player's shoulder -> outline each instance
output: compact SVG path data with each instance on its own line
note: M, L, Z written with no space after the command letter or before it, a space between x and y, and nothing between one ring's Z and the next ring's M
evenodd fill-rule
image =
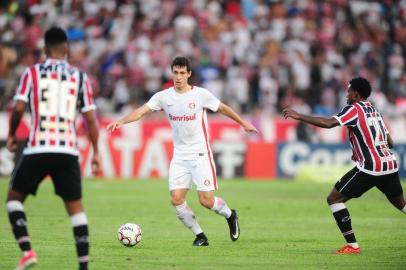
M27 75L31 76L35 76L36 73L37 75L37 71L40 70L40 69L42 62L40 62L27 66L25 66L22 70L21 76L23 77Z
M357 109L354 104L349 104L342 107L342 108L337 115L338 116L342 116L346 115L350 113L353 114L353 113L357 113Z
M198 86L194 86L194 85L191 87L191 91L195 93L196 94L201 94L199 95L203 94L203 95L205 94L209 94L210 92L209 90L203 87Z
M174 87L172 86L170 87L169 87L162 89L159 91L157 92L160 93L166 93L167 94L174 90Z
M343 107L342 110L343 111L356 110L358 105L356 104L358 103L351 103L353 104L348 104Z
M200 86L192 85L191 86L191 90L194 91L198 91L196 92L203 91L207 91L209 90L205 88Z
M173 87L168 87L170 88L165 88L158 91L154 93L152 97L155 98L163 99L167 98L171 96L173 91Z
M26 73L24 72L29 72L30 70L37 69L40 67L43 62L39 62L34 64L33 64L25 67L23 72Z
M76 72L82 74L83 76L87 76L87 73L83 71L79 68L78 67L73 65L68 62L65 62L65 65L68 70L72 72Z
M175 90L174 87L170 86L172 87L169 87L162 89L155 93L156 94L160 95L161 96L169 96L173 94L174 94Z

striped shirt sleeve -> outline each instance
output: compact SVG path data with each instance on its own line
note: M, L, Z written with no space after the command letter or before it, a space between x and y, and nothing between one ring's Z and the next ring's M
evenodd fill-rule
M32 79L30 73L30 69L28 68L26 68L22 75L14 97L14 101L21 100L27 103L28 103L28 99L30 91L31 91Z
M341 126L356 126L358 121L358 114L357 110L353 105L349 105L349 106L344 107L341 112L334 116L335 119L337 119Z
M80 95L79 100L81 100L80 107L80 111L83 113L96 109L96 106L93 99L93 91L90 80L89 79L87 75L83 73L83 80L81 84L81 88L79 92L81 96Z

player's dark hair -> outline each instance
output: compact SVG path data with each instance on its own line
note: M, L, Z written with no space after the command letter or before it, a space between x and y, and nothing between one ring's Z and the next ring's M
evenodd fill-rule
M191 60L189 58L181 56L179 56L173 59L171 66L171 70L173 70L173 67L176 66L182 67L186 67L188 72L192 71L191 70Z
M363 98L367 98L370 96L372 89L371 91L371 86L369 82L365 78L359 77L358 77L351 79L349 83L352 89L359 93L359 95Z
M52 27L46 31L45 34L45 46L50 47L56 46L62 44L62 43L66 43L68 39L66 34L64 30L58 27Z

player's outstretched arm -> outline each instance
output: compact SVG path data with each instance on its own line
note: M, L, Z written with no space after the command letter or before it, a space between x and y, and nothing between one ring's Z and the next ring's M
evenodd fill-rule
M131 113L124 117L116 121L112 122L109 125L108 123L107 130L111 132L112 132L120 128L125 124L137 121L143 117L145 115L153 111L145 104L139 108L135 110Z
M288 108L287 108L282 111L282 113L285 119L290 118L297 120L316 126L323 128L332 128L337 126L340 125L340 124L336 118L332 117L330 118L313 116L301 114L292 109Z
M19 100L17 100L13 108L12 114L10 120L8 137L6 146L9 151L11 152L15 152L17 147L16 132L26 108L27 104L23 101Z
M227 105L223 103L220 103L220 105L218 111L219 112L232 119L243 127L246 132L257 132L258 134L258 130L250 123L242 119L232 108Z
M88 130L88 136L92 144L93 150L93 154L91 166L93 175L97 175L101 173L101 160L100 160L98 144L99 132L96 118L94 109L86 112L83 115L86 121Z

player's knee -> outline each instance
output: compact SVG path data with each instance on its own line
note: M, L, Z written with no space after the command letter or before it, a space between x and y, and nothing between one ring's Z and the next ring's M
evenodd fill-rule
M406 204L404 197L401 195L402 196L392 197L387 196L388 200L390 201L392 205L396 207L398 209L402 211L402 210L405 206Z
M183 204L185 200L183 198L177 197L171 197L171 203L173 206L177 206Z
M337 203L337 201L335 197L336 196L334 196L331 194L329 194L326 199L327 204L330 205L336 203Z
M15 200L19 201L23 203L25 200L26 195L23 194L18 192L11 189L8 192L6 200L6 202L10 201Z
M64 201L67 212L70 216L75 215L75 214L84 212L84 208L81 199L77 200L71 201Z
M214 203L214 199L210 198L200 198L200 204L204 207L210 209L213 207Z

